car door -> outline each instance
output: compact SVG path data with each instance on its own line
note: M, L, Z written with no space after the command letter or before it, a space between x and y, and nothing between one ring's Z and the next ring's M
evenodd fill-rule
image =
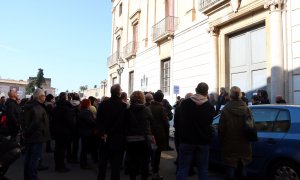
M285 115L286 117L286 111L280 109L273 107L275 108L251 108L251 109L258 133L259 138L257 142L253 143L253 160L251 164L249 164L248 169L251 171L258 171L263 169L265 168L268 161L273 155L276 149L276 148L281 140L285 135L280 128L280 123L277 122L277 119L282 119Z

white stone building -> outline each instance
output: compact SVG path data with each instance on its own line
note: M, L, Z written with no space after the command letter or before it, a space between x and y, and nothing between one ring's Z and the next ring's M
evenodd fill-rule
M208 83L210 87L210 92L218 92L221 86L227 89L234 85L239 86L250 98L253 92L262 88L268 91L270 99L273 103L276 95L283 95L290 104L300 104L300 0L294 0L112 0L112 38L111 55L108 59L108 87L115 83L121 83L122 89L130 94L133 90L155 91L161 88L171 103L175 101L174 87L179 86L179 95L183 96L189 92L193 92L197 84L203 81Z

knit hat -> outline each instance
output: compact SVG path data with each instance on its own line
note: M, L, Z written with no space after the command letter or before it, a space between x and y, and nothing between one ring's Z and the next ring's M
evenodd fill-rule
M45 95L45 93L43 89L39 88L37 88L33 93L33 98L36 99L40 96L43 95Z

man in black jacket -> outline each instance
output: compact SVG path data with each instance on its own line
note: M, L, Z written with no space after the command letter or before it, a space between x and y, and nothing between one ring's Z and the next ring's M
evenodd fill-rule
M44 104L45 98L45 94L42 89L38 88L33 94L34 102L27 104L24 108L24 126L23 135L24 141L26 148L26 152L24 160L24 180L37 180L37 173L38 161L42 155L42 151L43 143L50 139L49 126L48 118L46 110Z
M53 132L55 140L55 150L54 154L55 166L55 170L58 172L68 172L69 170L65 165L65 156L67 148L69 145L71 141L72 134L73 128L73 119L72 106L67 100L67 93L63 92L59 94L59 99L56 103L56 107L53 110Z
M9 97L6 102L6 120L9 133L10 137L15 140L20 128L19 123L20 125L21 117L21 109L17 102L17 97L18 97L16 89L11 89L8 94Z
M196 159L196 163L198 167L198 173L199 179L208 180L208 168L209 150L209 146L211 138L211 129L210 127L214 117L215 113L214 107L210 104L207 97L208 93L208 85L203 82L199 83L196 89L196 93L189 98L185 100L181 103L181 118L179 118L178 126L179 130L179 139L180 143L179 148L179 166L177 174L177 180L182 180L186 179L190 165L194 154Z
M125 122L125 118L126 104L122 102L120 98L121 94L121 88L119 84L111 86L111 97L110 99L99 104L97 115L97 128L99 132L100 139L99 156L99 163L98 180L105 180L106 172L106 167L108 160L110 160L111 168L111 180L120 180L120 168L122 161L124 153L125 139L126 131L125 126L126 126Z

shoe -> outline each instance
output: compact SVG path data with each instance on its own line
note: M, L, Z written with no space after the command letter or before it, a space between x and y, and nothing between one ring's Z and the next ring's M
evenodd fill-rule
M57 169L56 167L55 171L61 173L65 173L70 171L70 169L66 168L61 168Z
M48 170L50 168L48 166L40 165L39 165L37 169L39 170L37 171L41 171Z

